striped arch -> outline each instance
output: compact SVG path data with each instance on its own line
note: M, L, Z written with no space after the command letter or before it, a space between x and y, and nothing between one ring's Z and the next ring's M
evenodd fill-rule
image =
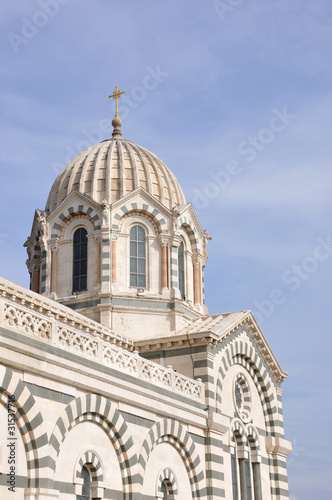
M122 226L126 219L132 217L141 217L143 220L146 219L151 223L154 229L155 235L159 235L161 230L161 228L159 224L157 219L148 213L141 210L131 210L124 214L121 219L119 226L120 230L122 229Z
M65 226L72 218L82 216L87 216L92 223L95 231L100 229L101 225L101 222L97 211L86 203L76 201L71 204L73 205L64 210L59 214L53 223L51 229L51 239L59 238L65 227Z
M223 381L228 370L232 366L237 364L243 367L249 374L255 383L261 402L265 419L265 423L268 435L274 433L278 424L274 422L274 418L278 415L278 408L276 399L273 393L273 384L269 373L253 346L243 341L236 340L225 347L222 353L222 358L219 370L216 391L216 409L220 412L222 400Z
M133 440L128 430L127 425L123 418L117 409L113 407L109 400L99 395L91 394L74 399L63 411L56 424L52 435L50 439L50 453L52 460L53 472L56 468L56 460L59 453L61 445L72 428L84 421L94 422L104 430L111 441L117 454L122 477L123 487L126 499L128 499L134 483L132 476L131 466L137 462L137 459L133 444Z
M194 226L190 218L183 216L184 217L180 217L179 222L181 227L183 227L188 234L191 243L192 251L193 252L199 252L198 239L196 228Z
M242 420L247 422L250 418L251 406L250 389L246 379L242 373L237 373L235 379L235 387L238 387L241 393L242 397L242 404L240 409L237 409L238 412L240 412L240 416Z
M243 447L246 443L246 433L245 428L241 421L238 419L234 419L230 427L230 446L234 446L233 447L237 444Z
M43 418L38 409L36 401L30 391L22 381L18 379L10 369L0 366L0 402L7 408L9 396L15 396L14 402L16 411L15 416L15 421L22 437L24 445L27 463L28 477L28 488L32 488L37 487L41 476L41 468L48 465L40 465L47 456L48 435L44 430ZM43 469L43 477L47 476L48 470Z
M199 455L196 449L194 442L183 425L175 420L168 419L164 419L154 424L143 443L139 460L139 472L141 484L143 484L144 473L150 456L155 447L162 443L169 443L178 451L185 465L190 483L192 492L192 498L201 498L203 487L204 489L204 472Z
M246 436L247 440L250 445L251 450L255 451L259 451L260 447L259 440L258 432L255 427L251 424L246 427Z
M165 219L161 213L155 208L150 206L142 200L138 200L137 202L124 205L117 210L113 216L114 222L112 225L112 229L118 230L121 228L122 222L123 217L129 215L133 213L136 215L149 216L152 220L154 225L156 225L158 234L164 234L168 233L167 228L167 223Z
M104 475L102 465L100 459L96 453L90 450L88 450L80 454L79 458L76 463L74 473L74 483L81 478L81 471L84 465L88 463L91 474L91 478L93 482L102 482L104 479Z
M161 470L161 471L159 475L156 487L156 497L159 498L164 498L160 495L162 495L162 484L165 483L167 484L169 494L171 499L175 498L175 495L177 495L178 491L177 481L175 475L171 469L167 467L167 468Z

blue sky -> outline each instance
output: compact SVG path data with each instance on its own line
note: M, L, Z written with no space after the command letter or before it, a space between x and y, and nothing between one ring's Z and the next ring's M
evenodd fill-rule
M291 374L283 386L283 394L286 437L293 441L294 451L289 460L289 481L292 500L312 500L315 494L322 500L331 499L331 343L332 199L331 194L332 178L331 159L332 93L331 89L332 3L328 0L279 0L272 2L257 0L192 1L182 0L163 2L126 0L122 2L77 0L19 1L1 3L1 177L0 276L28 287L25 250L22 245L30 231L35 208L44 208L49 190L59 170L74 155L92 144L109 137L107 127L114 114L114 105L108 98L117 83L126 93L119 106L123 135L157 154L177 176L188 200L193 202L203 227L212 235L206 272L206 294L210 313L252 308L283 369Z

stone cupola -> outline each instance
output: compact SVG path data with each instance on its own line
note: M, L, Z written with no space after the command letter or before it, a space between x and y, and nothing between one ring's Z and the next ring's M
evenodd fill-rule
M113 119L113 137L87 149L71 160L56 179L50 191L45 210L36 210L31 233L25 244L28 252L27 264L31 278L31 289L70 307L116 331L136 340L154 336L171 334L192 321L207 314L204 298L204 269L207 257L206 248L209 237L200 225L192 205L186 202L183 192L175 176L158 157L146 149L122 137L120 118Z

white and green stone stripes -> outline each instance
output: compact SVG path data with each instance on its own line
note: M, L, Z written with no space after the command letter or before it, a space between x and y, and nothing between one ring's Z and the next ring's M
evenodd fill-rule
M100 218L96 208L94 208L87 204L79 201L75 201L72 205L58 215L52 225L51 232L51 239L59 238L67 222L73 218L74 216L87 215L91 221L94 227L95 231L100 229L101 225Z
M141 453L139 459L139 472L142 483L147 463L153 450L158 444L166 442L172 445L178 452L182 458L188 474L192 492L192 498L203 498L205 494L205 476L203 467L200 458L193 440L185 428L180 422L170 419L164 419L156 423L149 431L147 436L142 446Z
M151 221L155 228L156 234L165 234L168 232L167 227L167 222L162 214L154 207L144 202L144 200L139 199L134 203L130 203L123 205L117 209L115 211L112 217L112 230L120 230L124 220L129 216L145 216Z
M250 424L245 426L239 419L235 418L232 422L230 428L230 446L234 447L237 441L238 445L249 448L253 451L259 452L260 448L258 432L254 425Z
M250 341L236 340L237 334L232 334L234 340L225 346L221 344L218 350L222 353L216 388L216 406L219 412L222 412L222 399L223 383L226 373L230 367L237 364L241 366L246 370L253 380L256 386L261 402L265 418L266 429L268 434L282 437L284 436L283 423L283 419L279 411L279 404L276 399L276 391L278 383L274 382L270 372L256 348Z
M64 440L72 428L84 421L90 421L95 423L103 429L110 440L117 454L122 477L123 489L126 498L130 498L129 494L133 491L133 487L137 482L137 478L133 475L132 470L137 461L132 438L130 434L126 423L118 410L112 406L109 400L99 395L90 394L73 400L63 411L56 424L53 432L50 438L50 457L55 471L57 457L60 451L61 444Z
M178 288L179 284L178 283L178 247L172 246L171 245L170 252L170 261L171 281L171 287L176 288Z
M206 451L205 455L206 465L207 489L207 498L219 499L220 498L225 498L225 489L224 456L223 443L219 434L210 429L207 431L206 442Z
M45 250L41 252L40 273L40 294L49 293L49 289L50 287L49 282L50 280L48 276L47 270L48 262L47 263L48 252Z
M168 491L166 492L171 496L169 497L173 497L178 494L178 490L177 481L175 475L172 470L168 467L167 467L160 472L157 484L157 498L164 498L162 495L162 486L164 482L165 484L166 482Z
M190 218L186 216L184 216L179 219L180 226L183 226L187 233L191 242L191 251L194 252L200 252L199 245L199 241L196 228Z
M111 239L107 238L101 240L101 284L103 292L110 292L111 270Z
M103 472L102 465L97 455L93 451L89 450L82 453L76 464L74 473L76 478L79 479L81 478L81 472L84 465L89 465L89 469L91 474L91 478L92 482L96 483L100 483L104 481L104 476Z
M48 438L45 430L42 416L39 411L34 397L22 381L8 368L0 365L0 402L7 407L8 396L15 396L15 420L23 441L26 457L28 473L27 483L29 488L36 488L42 486L47 487L48 467L49 467L47 455ZM46 478L43 484L41 482L41 477Z

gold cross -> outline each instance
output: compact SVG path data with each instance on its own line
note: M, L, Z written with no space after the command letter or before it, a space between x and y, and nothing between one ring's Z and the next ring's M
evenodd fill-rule
M118 118L118 100L120 96L120 95L125 93L125 91L118 91L118 87L116 84L116 89L114 93L108 97L116 100L116 111L115 118Z

